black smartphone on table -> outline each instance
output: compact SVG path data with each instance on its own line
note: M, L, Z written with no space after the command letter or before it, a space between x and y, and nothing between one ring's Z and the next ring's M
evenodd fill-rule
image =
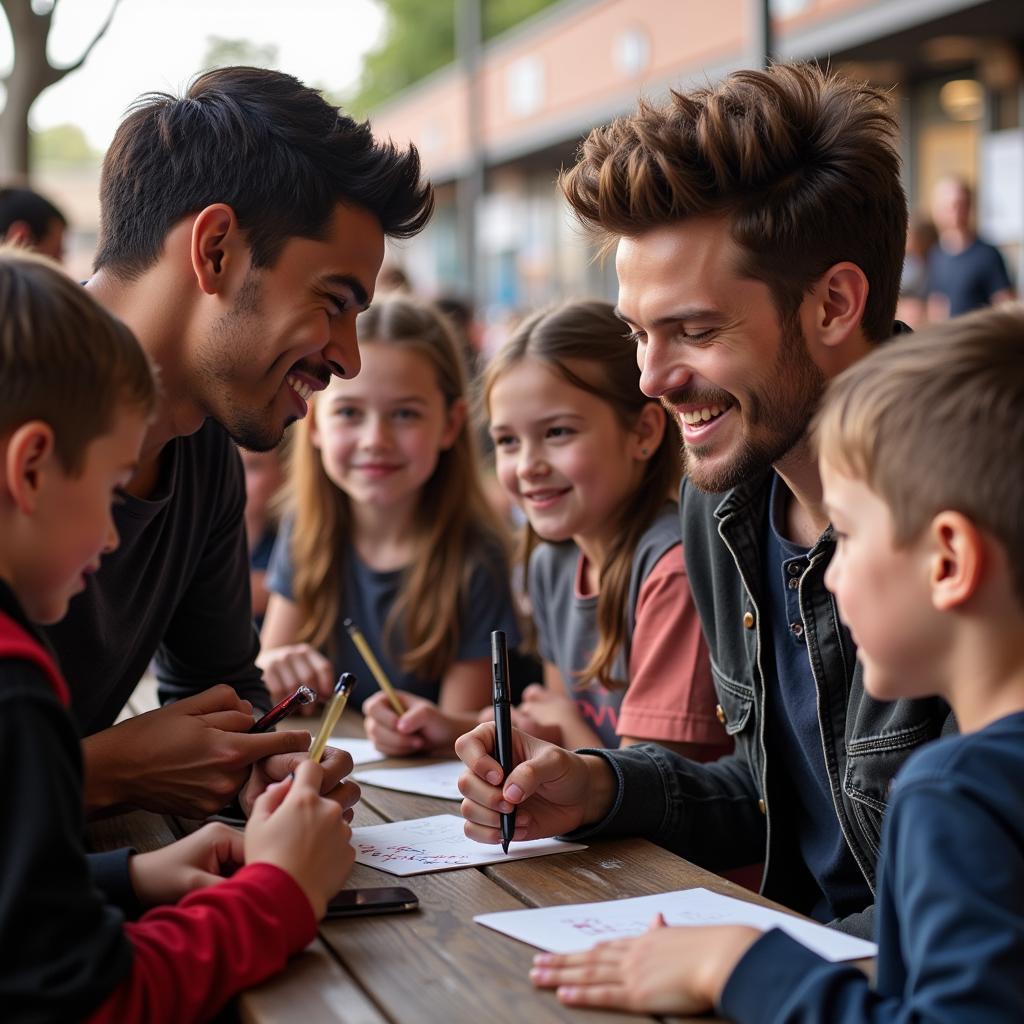
M328 902L325 919L333 919L354 916L402 912L418 909L418 899L415 893L404 887L382 887L345 890L340 892Z

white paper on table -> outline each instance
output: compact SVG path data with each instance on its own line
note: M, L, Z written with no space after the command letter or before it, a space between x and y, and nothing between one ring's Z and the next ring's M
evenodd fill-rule
M462 800L462 794L458 791L457 780L465 769L465 765L459 760L450 760L431 765L394 769L371 769L355 772L352 777L356 780L384 788L410 793L436 797L451 800Z
M637 936L647 931L656 913L662 913L668 925L699 925L744 924L764 931L777 926L799 942L826 959L833 962L874 956L878 952L875 944L784 913L698 888L626 899L477 915L474 921L549 952L570 953L585 951L600 942Z
M370 739L360 738L342 738L338 737L331 741L328 745L335 748L347 751L351 756L355 765L364 764L387 759L386 755L377 750Z
M513 842L507 855L502 853L500 846L480 844L465 836L463 818L453 815L437 815L429 817L354 828L352 841L356 851L356 861L396 875L407 875L512 861L551 854L571 852L586 849L584 845L549 839Z

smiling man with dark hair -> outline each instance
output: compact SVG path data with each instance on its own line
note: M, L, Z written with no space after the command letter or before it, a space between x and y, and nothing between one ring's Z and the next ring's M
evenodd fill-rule
M133 329L161 372L162 398L116 520L123 541L50 635L73 688L73 705L85 737L87 802L93 809L126 804L196 816L215 810L239 792L243 811L268 782L288 774L309 739L302 732L246 736L252 710L269 704L255 659L259 644L251 622L242 468L232 440L256 451L275 447L288 424L305 415L309 396L335 376L351 377L360 369L354 318L371 300L387 237L409 237L423 228L433 209L433 189L421 179L418 153L375 140L367 124L358 124L288 74L235 66L198 76L182 99L159 93L142 97L121 124L105 159L101 183L101 233L90 293ZM177 702L109 729L154 655L161 700ZM335 786L351 763L341 754L325 757L325 786ZM349 784L339 799L350 803L356 788Z

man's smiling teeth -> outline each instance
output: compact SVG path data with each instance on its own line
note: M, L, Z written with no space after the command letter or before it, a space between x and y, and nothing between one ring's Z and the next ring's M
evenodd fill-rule
M686 411L681 414L684 422L688 425L696 425L702 422L708 421L724 412L726 407L718 405L712 405L698 410Z
M313 388L306 384L296 377L289 375L286 378L286 382L304 401L308 401L314 392Z

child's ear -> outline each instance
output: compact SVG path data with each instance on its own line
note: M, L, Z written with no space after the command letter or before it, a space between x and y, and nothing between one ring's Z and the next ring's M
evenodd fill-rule
M659 447L664 436L666 425L666 415L660 403L656 402L646 402L637 419L633 431L635 438L635 456L644 462L652 457Z
M447 450L452 447L466 423L468 415L468 404L464 398L458 398L448 407L446 422L441 441L441 450Z
M36 510L47 472L52 471L56 455L52 428L44 421L30 421L23 424L14 431L7 445L5 460L5 469L7 489L16 507L24 514L31 514Z
M929 528L932 545L929 573L933 606L940 611L951 610L963 604L975 594L980 584L985 562L985 543L981 532L973 522L961 513L953 511L943 511L934 517Z
M204 208L195 217L192 227L190 252L193 269L198 285L204 293L211 295L223 293L229 283L231 274L247 270L250 262L248 247L244 241L233 209L226 204L218 203Z

